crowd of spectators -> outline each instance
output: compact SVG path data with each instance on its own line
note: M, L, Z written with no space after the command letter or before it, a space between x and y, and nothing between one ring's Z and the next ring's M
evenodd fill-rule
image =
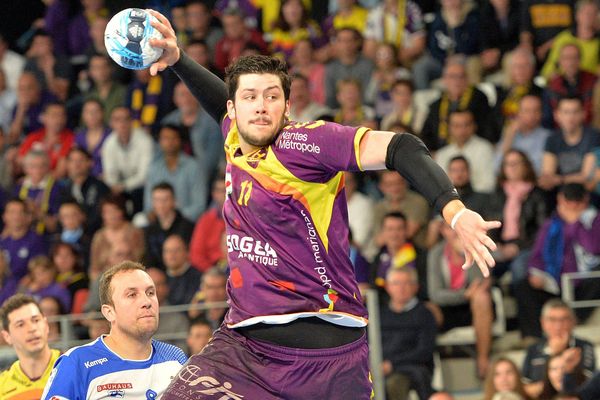
M570 335L576 314L559 302L562 273L596 271L600 265L600 125L600 13L595 0L443 0L436 2L425 0L138 0L134 5L159 9L172 20L181 48L192 58L221 77L230 61L247 54L271 54L287 60L291 76L291 119L301 121L323 119L343 124L417 134L428 146L434 158L448 174L467 206L504 225L492 234L499 247L494 255L497 265L491 278L484 278L477 269L461 271L464 259L459 239L409 183L395 172L345 174L353 260L360 289L378 288L381 294L384 365L388 391L399 399L412 386L423 400L431 395L432 356L435 333L470 324L476 331L477 374L484 379L486 400L498 392L511 391L524 398L550 398L567 390L574 391L596 368L586 346ZM119 2L100 0L44 0L45 14L23 30L13 44L0 34L0 303L18 291L36 296L49 316L98 310L98 277L107 267L126 259L144 262L156 283L161 305L193 304L226 300L227 242L221 211L225 197L225 165L221 129L170 70L151 77L148 71L128 71L116 66L103 47L103 31L111 15L119 11ZM528 355L530 366L521 370L508 359L491 360L493 307L490 291L506 273L511 279L505 294L516 296L518 325L525 343L545 337ZM162 321L160 334L189 329L188 348L195 353L222 321L224 309L176 314L171 322ZM576 299L599 298L599 285L582 282L575 287ZM553 310L569 311L562 318L570 330L552 336ZM552 375L557 362L565 364L567 384ZM102 332L105 328L90 320L85 331ZM50 338L60 337L59 326L53 325ZM577 317L583 321L591 312L577 310Z

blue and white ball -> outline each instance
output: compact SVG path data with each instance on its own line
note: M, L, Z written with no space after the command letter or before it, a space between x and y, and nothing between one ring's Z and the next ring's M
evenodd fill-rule
M156 61L162 54L163 49L154 47L149 44L149 40L153 38L158 39L162 39L163 35L150 24L151 20L156 21L156 18L149 13L142 9L134 8L129 8L121 11L111 18L107 25L104 36L105 40L105 46L110 56L116 63L125 68L136 70L146 69Z

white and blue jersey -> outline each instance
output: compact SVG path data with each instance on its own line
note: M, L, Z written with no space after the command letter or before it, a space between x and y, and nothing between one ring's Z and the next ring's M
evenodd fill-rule
M70 349L57 360L41 399L48 400L91 400L113 398L124 398L146 400L159 399L170 383L187 360L186 355L178 347L158 341L152 340L152 352L149 358L145 360L133 360L123 359L107 347L101 337L90 343Z

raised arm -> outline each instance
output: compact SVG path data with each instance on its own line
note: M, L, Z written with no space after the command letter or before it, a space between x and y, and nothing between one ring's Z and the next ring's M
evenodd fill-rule
M499 227L501 222L495 221L486 221L477 213L466 208L460 200L456 191L449 179L440 166L433 161L427 148L420 139L409 133L398 134L382 131L368 131L362 139L359 148L361 166L366 170L373 170L386 168L398 172L441 213L447 223L455 229L464 246L466 261L462 268L469 268L475 261L485 277L489 276L489 267L493 267L495 263L488 249L495 250L497 245L487 236L487 231Z
M155 47L159 47L163 49L163 55L150 68L150 72L153 76L170 66L178 77L183 81L205 110L219 123L226 113L226 104L228 97L226 86L222 80L202 66L197 63L184 53L177 45L176 35L170 23L166 17L159 13L153 10L148 10L151 14L157 18L158 22L152 22L152 24L164 37L164 39L152 39L150 43Z

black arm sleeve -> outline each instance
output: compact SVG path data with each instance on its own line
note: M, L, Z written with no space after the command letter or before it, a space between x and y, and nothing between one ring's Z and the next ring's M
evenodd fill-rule
M452 200L459 199L458 193L443 170L432 158L427 148L419 138L409 133L395 134L387 147L386 162L386 168L397 171L420 193L428 200L431 205L435 207L436 211L440 212L446 204Z
M191 59L188 55L181 51L181 55L179 60L174 65L170 67L175 73L186 85L202 106L219 125L227 110L226 103L228 99L228 95L225 83L219 78L211 72Z

